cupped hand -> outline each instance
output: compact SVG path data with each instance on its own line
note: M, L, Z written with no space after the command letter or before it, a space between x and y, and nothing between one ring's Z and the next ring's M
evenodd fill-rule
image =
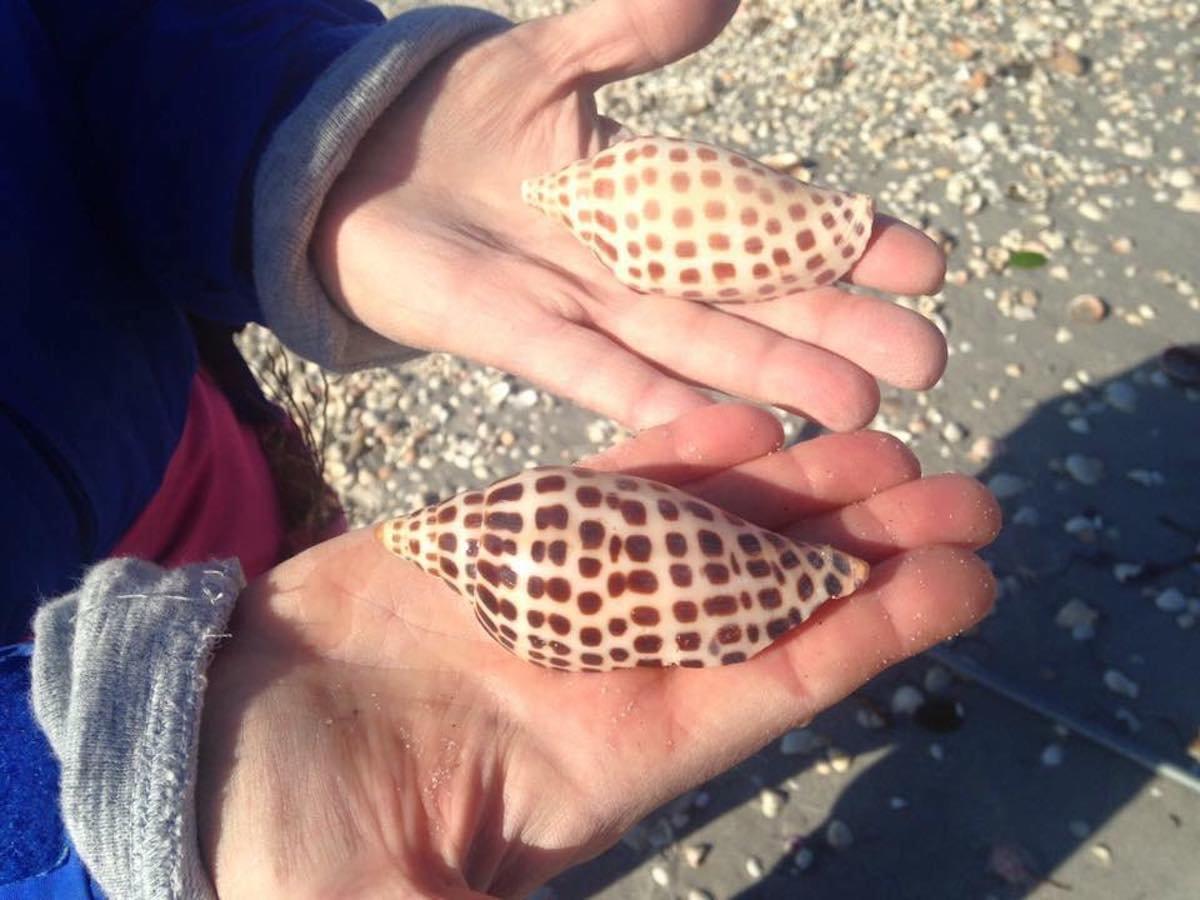
M861 686L877 672L972 625L991 607L994 580L974 551L991 540L998 527L997 505L978 483L960 476L921 478L915 457L889 436L869 432L827 435L781 452L779 423L751 406L717 405L695 410L670 425L651 429L587 465L629 471L672 482L752 521L798 538L830 542L873 563L871 578L857 593L824 606L813 618L747 662L716 669L636 669L603 674L570 674L537 668L510 655L481 631L463 597L382 549L367 528L327 542L277 567L246 589L211 669L201 733L197 804L200 842L220 896L520 896L566 868L598 854L652 809L729 767Z
M893 304L830 286L767 302L717 306L643 295L622 286L565 228L521 203L520 182L596 152L613 141L617 124L597 114L593 93L601 85L659 68L704 46L718 34L737 8L734 0L597 0L572 12L525 23L455 50L410 85L364 140L329 195L314 237L314 258L324 285L352 316L391 340L420 348L447 351L512 372L635 429L657 425L711 401L701 387L799 412L839 432L869 423L879 405L878 379L903 388L928 388L943 372L947 349L940 333L921 316ZM880 215L868 249L848 280L884 291L915 294L939 290L945 263L936 246L915 229Z

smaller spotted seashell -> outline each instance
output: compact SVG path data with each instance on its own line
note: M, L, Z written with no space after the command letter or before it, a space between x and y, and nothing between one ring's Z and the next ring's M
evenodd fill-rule
M615 144L592 157L571 163L561 170L526 180L521 186L524 201L567 227L621 283L639 292L707 302L766 300L831 283L845 275L864 253L871 233L875 206L871 197L812 186L729 150L696 142L660 137L635 137Z
M472 604L477 620L496 641L523 660L567 671L601 671L639 666L707 667L737 663L752 657L805 620L827 600L852 593L868 578L868 564L828 546L805 544L760 528L678 489L649 479L577 468L536 468L377 526L376 535L387 549L443 580Z

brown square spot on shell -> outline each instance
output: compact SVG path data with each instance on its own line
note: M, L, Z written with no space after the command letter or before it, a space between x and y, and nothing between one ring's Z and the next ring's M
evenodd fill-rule
M691 623L697 620L699 612L697 605L693 601L681 600L674 603L672 607L672 612L676 621L682 623Z

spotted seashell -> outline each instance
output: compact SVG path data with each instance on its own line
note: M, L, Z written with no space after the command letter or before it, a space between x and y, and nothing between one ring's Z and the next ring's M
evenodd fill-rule
M752 657L803 621L826 600L852 593L868 578L868 564L828 546L802 544L749 523L676 488L644 478L572 468L540 468L503 479L486 489L466 492L431 507L379 524L375 532L386 548L442 580L472 603L478 621L497 642L526 661L567 671L600 671L641 666L705 667L737 663Z
M639 292L710 302L766 300L833 282L846 274L864 252L873 226L874 204L870 196L845 193L806 184L731 151L701 143L661 137L637 137L617 143L594 156L522 183L524 201L565 225L625 285Z

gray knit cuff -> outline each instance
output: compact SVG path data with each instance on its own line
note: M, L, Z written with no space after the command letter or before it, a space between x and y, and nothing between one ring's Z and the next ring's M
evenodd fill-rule
M259 166L254 193L254 271L256 287L267 323L286 346L331 370L344 371L410 359L423 353L389 341L347 316L326 293L309 258L309 243L325 196L369 128L412 80L440 54L467 38L510 26L509 21L484 11L459 7L417 9L393 18L336 60L312 87L302 102L277 129Z
M61 764L61 802L64 823L83 862L108 895L123 898L215 898L199 854L194 806L198 738L207 666L245 582L237 561L217 561L170 570L136 559L113 559L92 567L76 591L46 604L36 616L32 677L33 709Z

